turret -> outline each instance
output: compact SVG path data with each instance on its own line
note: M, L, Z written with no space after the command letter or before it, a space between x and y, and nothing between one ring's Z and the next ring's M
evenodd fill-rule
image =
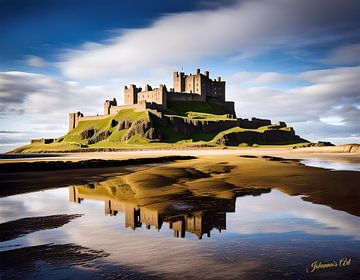
M80 118L84 116L83 115L81 112L78 112L74 113L69 113L69 131L70 131L76 128L78 124Z
M124 89L124 101L125 105L130 105L137 104L138 100L138 92L141 92L141 88L137 88L136 85L132 84L131 83L129 87L125 86Z
M113 106L117 106L117 102L115 98L112 99L114 100L106 100L104 104L104 113L105 115L109 115L111 111L111 107Z
M175 92L184 92L185 90L185 77L184 72L174 72L173 75L173 87Z

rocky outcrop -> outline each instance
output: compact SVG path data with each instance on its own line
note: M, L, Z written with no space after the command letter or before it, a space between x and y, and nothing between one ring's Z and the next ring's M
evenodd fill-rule
M111 135L111 132L107 130L101 130L103 131L98 131L90 138L88 142L90 143L88 144L94 144L101 141L106 139L107 138Z
M251 129L256 129L263 126L267 126L271 125L271 120L266 119L252 118L251 120L247 119L238 118L237 121L237 125L242 128Z
M118 129L120 130L125 129L129 129L131 127L132 123L131 121L127 120L122 120L118 122Z
M91 144L93 144L106 139L107 138L111 135L111 132L107 130L99 130L95 128L89 128L91 129L87 129L80 132L80 136L82 140L88 139L88 143Z
M149 111L148 118L140 119L134 121L126 120L116 120L111 122L111 126L117 130L127 130L125 134L122 136L120 141L125 142L129 140L135 135L152 140L157 139L161 141L165 141L174 136L169 136L169 130L175 132L179 139L190 139L195 134L202 133L210 136L205 136L204 141L210 141L212 137L218 133L232 128L239 127L247 129L256 129L262 126L267 126L267 130L263 131L246 131L225 133L215 139L216 144L225 145L239 145L240 143L255 144L290 143L298 143L303 139L297 136L292 128L287 128L284 122L273 124L268 120L254 118L250 120L246 119L220 119L216 120L200 119L194 119L177 116L167 116L150 113ZM111 131L107 130L100 130L93 128L81 131L80 135L82 139L88 139L88 144L93 144L106 139L111 135Z
M129 140L132 136L137 135L144 137L148 139L156 139L158 135L158 134L151 119L141 119L132 123L127 133L122 137L121 141L125 141ZM126 127L125 125L124 128Z
M253 131L234 132L222 135L216 141L217 144L224 145L239 145L240 143L257 144L271 144L291 142L295 143L303 140L299 136L295 135L294 130L290 129L288 130L268 130L262 133Z
M175 132L186 137L190 136L194 133L199 132L210 133L217 132L238 126L236 120L215 120L213 121L197 119L193 119L177 117L168 116L161 119L160 125L166 127L172 127Z
M93 128L89 128L91 129L87 129L80 132L80 136L82 140L83 138L83 140L91 138L98 130Z

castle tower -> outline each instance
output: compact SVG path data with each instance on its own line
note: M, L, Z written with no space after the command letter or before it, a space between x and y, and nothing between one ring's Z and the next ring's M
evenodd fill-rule
M137 104L138 102L138 92L141 92L142 89L141 88L137 88L136 85L132 84L129 87L125 86L124 89L124 101L125 105L130 105Z
M69 113L69 131L70 131L76 128L78 124L80 118L84 116L83 115L81 112L78 112L74 113Z
M105 115L109 115L111 112L111 107L113 106L117 106L117 102L115 98L112 99L114 100L106 100L104 104L104 113Z
M184 72L174 72L173 75L173 87L175 92L185 92L185 77Z

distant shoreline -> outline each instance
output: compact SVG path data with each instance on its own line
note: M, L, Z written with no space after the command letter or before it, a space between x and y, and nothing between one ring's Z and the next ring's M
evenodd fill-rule
M5 173L26 172L37 171L50 171L59 170L78 169L99 168L116 167L147 164L168 162L178 160L184 160L195 159L195 156L164 156L160 157L152 157L138 158L118 160L112 160L92 159L76 161L68 161L70 160L62 161L61 160L55 161L44 161L22 162L10 162L4 163L0 165L0 174Z

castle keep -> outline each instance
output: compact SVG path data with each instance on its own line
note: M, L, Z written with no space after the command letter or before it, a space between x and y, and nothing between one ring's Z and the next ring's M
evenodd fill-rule
M297 143L304 140L295 134L294 130L283 122L272 124L270 120L254 118L250 119L237 118L234 109L234 102L226 101L225 90L225 82L221 78L211 79L207 70L202 74L199 68L195 74L186 74L182 72L173 72L173 87L168 89L163 83L156 88L146 85L143 89L133 84L124 87L124 105L118 105L116 99L104 101L104 114L93 116L85 116L80 112L70 113L69 120L69 134L76 134L63 139L69 140L81 138L86 145L90 145L104 141L105 145L116 145L117 142L126 143L150 142L177 143L185 140L193 142L207 142L211 145L224 145L237 146L242 144ZM73 130L78 127L79 121L85 126L79 131ZM103 123L108 123L104 128ZM257 130L260 126L264 129ZM137 118L132 116L143 116Z
M168 102L177 101L198 101L218 103L228 108L229 114L235 115L234 106L234 102L227 102L225 99L225 82L219 77L216 79L210 79L208 70L202 73L198 68L195 74L191 74L187 75L183 72L173 72L173 87L168 90L165 85L161 85L157 88L153 88L147 84L144 89L133 84L124 87L124 105L118 105L116 99L110 100L106 100L104 104L104 115L89 116L85 116L80 112L70 113L69 118L69 131L75 128L80 120L95 120L108 117L108 116L117 114L120 110L127 109L132 109L137 112L146 110L161 111L168 109Z

